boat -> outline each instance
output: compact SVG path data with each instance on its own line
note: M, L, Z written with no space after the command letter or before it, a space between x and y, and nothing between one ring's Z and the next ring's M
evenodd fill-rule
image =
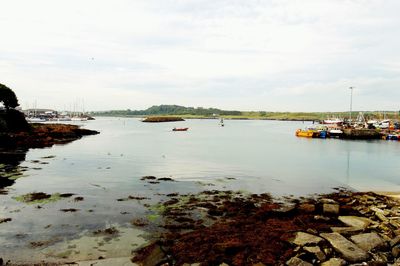
M298 129L295 134L297 137L301 137L314 138L319 137L319 132L314 130L308 129L304 130L300 129Z
M186 131L190 128L173 128L172 131Z
M47 119L39 117L29 117L25 119L30 123L39 123L46 122L47 120Z
M389 134L384 138L387 140L400 140L400 136L396 134Z
M337 118L329 118L324 120L323 119L322 124L339 124L337 125L343 124L343 119Z
M86 117L71 117L71 119L70 117L71 121L86 121L89 119Z
M343 133L343 131L339 128L332 128L328 130L329 136L332 137L341 137Z

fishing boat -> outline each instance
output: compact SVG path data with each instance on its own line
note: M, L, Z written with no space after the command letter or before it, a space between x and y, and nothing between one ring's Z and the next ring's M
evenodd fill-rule
M307 129L306 130L298 129L295 134L297 137L301 137L314 138L319 137L319 132L315 130Z
M186 131L190 128L173 128L172 131Z
M330 137L334 137L338 138L342 136L343 132L340 128L332 128L328 130L329 135Z

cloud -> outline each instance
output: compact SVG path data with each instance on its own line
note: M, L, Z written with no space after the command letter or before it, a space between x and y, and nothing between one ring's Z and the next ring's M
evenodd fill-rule
M22 103L38 101L42 107L61 108L76 97L85 98L88 108L93 110L116 109L138 109L161 103L189 104L196 106L213 106L230 109L289 110L297 111L346 110L347 106L340 95L346 95L348 86L360 87L360 106L364 109L399 109L393 98L397 81L400 37L400 19L396 12L400 7L400 2L393 0L383 2L375 0L340 0L328 1L310 0L298 1L280 0L260 1L218 0L158 0L140 1L118 0L111 2L103 0L71 1L35 0L16 0L1 2L0 29L3 35L0 44L0 82L14 88Z

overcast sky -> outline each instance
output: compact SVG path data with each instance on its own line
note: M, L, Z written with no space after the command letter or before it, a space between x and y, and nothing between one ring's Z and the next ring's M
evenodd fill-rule
M76 102L84 103L86 110L141 109L160 104L173 104L243 110L288 111L345 111L349 109L350 95L349 87L354 85L353 110L400 110L400 0L272 0L106 0L2 0L0 6L0 81L15 91L23 108L32 107L36 101L38 108L70 109Z

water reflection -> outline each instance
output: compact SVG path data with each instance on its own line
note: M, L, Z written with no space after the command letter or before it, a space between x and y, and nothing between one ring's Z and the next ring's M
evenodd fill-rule
M0 152L0 190L1 194L5 194L7 192L3 189L14 184L16 179L23 175L24 168L20 168L20 163L24 161L26 157L27 150L23 150L19 149L15 150L9 150L1 149Z

